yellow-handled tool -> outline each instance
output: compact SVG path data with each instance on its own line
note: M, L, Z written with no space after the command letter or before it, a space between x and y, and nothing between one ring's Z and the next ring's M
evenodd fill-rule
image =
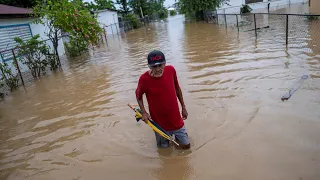
M168 140L173 142L174 143L178 146L180 145L168 134L158 125L153 121L152 120L148 120L146 121L147 125L148 125L157 133ZM133 107L132 105L128 104L129 107L136 112L136 116L135 116L138 122L142 117L142 113L141 110Z

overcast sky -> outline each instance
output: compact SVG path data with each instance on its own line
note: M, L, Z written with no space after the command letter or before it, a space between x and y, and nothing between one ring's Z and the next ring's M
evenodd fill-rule
M164 2L165 7L167 7L173 5L175 2L175 0L165 0L165 4ZM84 2L90 2L94 0L92 0L84 0ZM114 2L117 0L113 0ZM116 7L117 7L117 6L116 5Z

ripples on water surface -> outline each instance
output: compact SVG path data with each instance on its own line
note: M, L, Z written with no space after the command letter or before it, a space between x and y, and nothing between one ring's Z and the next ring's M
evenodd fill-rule
M48 76L22 90L15 92L0 104L0 179L163 179L306 179L319 179L320 175L320 133L320 63L319 48L307 44L316 44L311 25L304 25L309 27L308 38L291 41L291 47L286 49L283 41L270 38L281 32L273 31L264 31L255 39L254 32L238 33L235 29L203 23L184 24L182 17L178 16L167 23L157 23L122 35L108 37L108 45L98 48L86 55L68 61L61 72ZM154 134L145 124L136 124L133 112L125 105L129 103L136 104L134 93L139 75L147 70L146 56L152 49L161 49L165 54L169 63L176 67L189 113L189 117L186 124L192 143L192 149L188 151L157 150L154 139ZM282 102L280 99L304 73L310 76L288 102Z

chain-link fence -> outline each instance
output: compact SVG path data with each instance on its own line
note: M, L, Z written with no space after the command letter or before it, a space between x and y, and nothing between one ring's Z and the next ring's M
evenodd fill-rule
M302 48L307 47L313 49L319 48L320 40L320 15L302 14L279 14L261 13L239 14L216 14L212 13L210 14L206 14L206 22L211 23L217 24L222 27L229 28L236 30L240 32L245 32L250 33L254 36L266 42L263 43L278 43L286 45L289 47L298 48Z
M25 84L32 82L41 76L42 76L51 72L52 68L58 68L61 64L60 58L56 57L58 56L47 51L36 50L33 54L29 53L22 55L21 56L19 51L24 48L17 46L13 48L0 51L0 98L7 94L11 90L20 86L25 86ZM42 41L50 50L50 46L47 43L51 41L49 39ZM33 59L32 60L26 60L28 59Z
M153 21L151 17L150 19L148 16L143 17L145 18L136 19L138 20L126 21L120 21L119 23L115 23L108 25L104 26L104 33L106 36L111 34L112 35L121 33L125 33L133 29L140 28L138 27L144 26L148 24Z

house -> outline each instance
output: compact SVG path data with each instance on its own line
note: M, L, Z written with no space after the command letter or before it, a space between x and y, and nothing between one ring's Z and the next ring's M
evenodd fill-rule
M241 6L246 4L248 5L252 8L253 12L268 12L268 6L271 11L274 8L278 8L285 7L291 4L304 3L306 3L310 0L228 0L230 1L226 1L221 7L217 9L217 13L220 14L229 14L240 13L240 8L243 7Z
M0 4L0 61L5 62L12 60L13 56L11 51L5 51L13 48L18 44L14 40L15 37L19 37L24 40L27 40L33 36L39 34L41 40L46 40L49 38L45 35L46 29L43 24L36 24L32 21L36 20L30 16L32 12L30 9L11 6ZM60 39L58 48L58 52L60 56L65 54L64 44ZM49 40L45 42L53 49L52 44Z
M109 35L116 34L120 31L119 24L119 20L117 12L119 12L118 11L111 9L102 9L104 10L99 10L94 12L96 15L97 13L97 20L100 25L100 27L105 29L106 35Z

